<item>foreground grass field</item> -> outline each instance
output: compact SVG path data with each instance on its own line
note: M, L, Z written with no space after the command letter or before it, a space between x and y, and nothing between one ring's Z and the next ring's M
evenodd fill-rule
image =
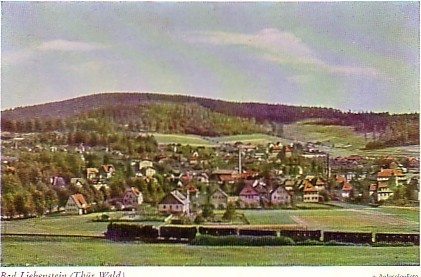
M419 247L389 247L381 248L365 246L290 246L268 247L233 247L199 246L164 244L152 244L113 242L100 239L93 239L53 238L47 239L12 237L3 237L2 246L2 266L113 266L122 265L145 266L276 266L289 266L293 265L312 266L356 265L360 266L367 265L385 266L394 265L420 265Z

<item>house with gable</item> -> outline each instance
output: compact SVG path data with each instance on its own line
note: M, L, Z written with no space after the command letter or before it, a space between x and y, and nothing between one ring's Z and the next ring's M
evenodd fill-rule
M408 183L406 175L398 168L391 169L381 169L381 171L377 173L377 201L384 201L390 198L393 194L392 189L397 186L404 185Z
M99 170L96 168L87 168L87 179L89 183L95 183L99 181L100 177Z
M153 165L152 161L148 160L143 160L139 162L139 168L138 166L139 171L143 169L141 168L149 167L153 167Z
M384 201L388 199L393 195L393 191L390 188L388 182L378 182L377 191L377 201Z
M240 206L242 208L255 208L260 207L260 198L259 194L251 184L247 183L246 183L243 188L240 192L239 194Z
M122 200L122 204L126 207L124 208L135 208L142 204L143 202L143 195L137 188L133 187L129 188L127 188L124 193Z
M396 168L394 169L381 169L381 171L377 173L377 181L380 182L387 182L394 185L403 185L407 184L407 180L406 176L402 171L402 170Z
M74 214L79 215L86 214L87 212L88 205L83 195L81 194L74 194L70 196L69 197L65 207L65 212L68 214Z
M217 190L210 195L210 204L213 205L214 208L219 209L226 209L228 202L229 197L222 189L218 188Z
M115 165L109 164L105 165L102 165L102 166L99 170L100 175L102 179L108 179L112 178L113 175L115 175L116 170L114 166Z
M317 178L315 185L314 185L317 190L320 191L325 190L325 187L326 183L323 179L319 177L320 178Z
M345 183L342 187L342 192L341 194L342 198L347 199L349 199L351 195L353 188L351 184L347 182L345 182Z
M66 186L66 182L63 177L55 176L51 178L50 177L50 182L52 186L57 187L62 187Z
M304 185L304 191L303 189L304 194L303 198L303 202L312 203L316 203L320 202L320 197L319 192L316 187L312 185L310 181L305 180Z
M144 177L145 176L150 178L153 177L156 173L156 169L152 167L145 167L147 168L143 168L141 171Z
M289 192L284 187L280 185L276 185L270 192L270 202L272 206L286 206L291 204L291 196Z
M190 204L189 193L187 196L183 195L180 191L175 190L164 196L164 197L158 204L158 209L159 213L164 214L184 215L183 214L189 215L190 213Z

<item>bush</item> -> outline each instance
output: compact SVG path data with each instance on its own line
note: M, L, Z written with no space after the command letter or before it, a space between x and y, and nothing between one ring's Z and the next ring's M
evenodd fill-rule
M335 240L331 240L329 241L324 243L324 245L331 246L356 246L356 244L352 243L343 242L333 241Z
M292 239L284 237L263 237L241 236L242 237L236 236L222 236L218 237L206 235L200 235L193 240L190 244L195 245L220 246L273 246L292 245L295 243Z
M407 247L414 246L414 244L410 242L377 242L372 244L373 247Z
M195 224L201 224L205 221L203 217L200 215L196 216L196 217L194 221Z
M296 245L298 245L313 246L324 245L326 244L318 240L312 240L310 239L308 240L297 242L296 241Z

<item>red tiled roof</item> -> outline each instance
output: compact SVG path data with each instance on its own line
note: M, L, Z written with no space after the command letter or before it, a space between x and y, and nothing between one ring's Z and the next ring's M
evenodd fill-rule
M317 192L317 190L310 182L307 182L305 183L304 192Z
M376 191L377 189L377 188L376 184L371 184L370 187L370 191Z
M343 191L351 191L352 189L352 185L349 183L345 183L342 188Z
M78 207L78 208L82 208L84 204L86 207L87 203L85 199L82 194L75 194L71 196Z
M189 183L190 184L188 184L184 187L189 190L190 193L197 193L198 191L198 189L194 186Z
M383 171L379 172L378 171L377 177L385 177L398 176L400 177L405 176L400 170L394 169L384 169Z
M107 164L109 165L103 165L102 168L103 168L105 172L110 172L113 168L114 170L114 166L111 164Z

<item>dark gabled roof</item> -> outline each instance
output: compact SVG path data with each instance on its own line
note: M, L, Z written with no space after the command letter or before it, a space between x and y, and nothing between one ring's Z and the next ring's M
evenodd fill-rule
M211 196L217 193L218 191L220 193L227 198L229 197L222 189L218 188L218 189L214 191L211 195Z
M258 195L258 192L250 185L246 184L242 189L239 195L248 194Z
M181 193L175 190L165 196L159 203L160 204L182 204L184 205L187 201L186 197Z
M277 191L279 189L283 190L284 191L288 194L290 193L285 189L285 187L280 185L276 185L270 192L271 195Z

